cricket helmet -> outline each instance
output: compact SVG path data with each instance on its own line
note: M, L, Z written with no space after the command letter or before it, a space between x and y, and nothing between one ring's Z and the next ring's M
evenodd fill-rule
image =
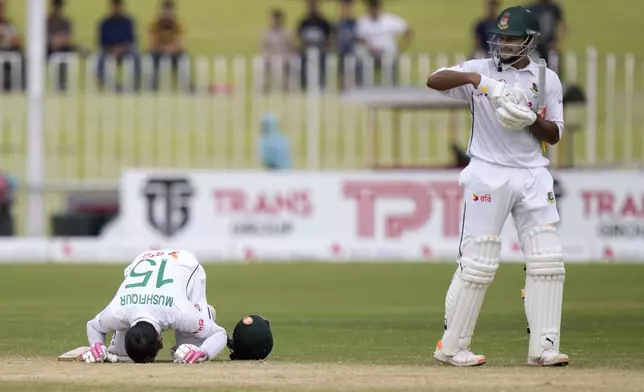
M257 315L249 315L240 320L235 327L233 333L228 338L228 347L231 351L230 360L263 360L270 354L273 348L273 338L269 321L261 316Z
M538 18L528 9L521 6L516 6L504 9L497 18L494 26L488 32L490 36L488 43L490 46L490 53L495 60L498 66L504 65L508 66L512 65L524 57L530 56L536 48L538 36L540 35Z

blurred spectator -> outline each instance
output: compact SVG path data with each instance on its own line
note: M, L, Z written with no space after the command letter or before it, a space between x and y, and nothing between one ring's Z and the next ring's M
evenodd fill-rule
M159 73L162 62L169 61L173 72L177 73L179 70L179 63L181 59L185 54L183 38L184 31L182 25L176 16L174 0L164 0L161 4L159 15L156 20L152 22L149 28L149 46L153 61L153 89L157 90L159 86ZM189 89L190 82L183 84ZM185 78L189 76L185 75L181 76Z
M22 40L15 26L6 14L6 0L0 0L0 63L2 67L3 74L2 87L5 92L15 88L22 90L25 85L25 70L26 70L24 58L22 51ZM14 73L19 72L20 77L14 78ZM12 57L20 62L12 61Z
M72 39L72 22L63 14L64 0L51 0L51 11L47 18L47 58L50 58L53 53L67 53L76 51ZM58 80L58 87L62 90L66 90L67 68L67 62L62 62L57 66Z
M301 82L303 88L307 87L308 67L308 62L307 49L319 49L319 59L318 63L321 87L325 85L326 75L325 69L326 59L326 53L330 48L333 29L331 23L320 13L318 0L307 0L307 15L300 21L298 29L298 35L300 46L300 52L302 61L301 74L302 79Z
M123 4L123 0L110 0L111 9L109 15L101 21L99 29L99 43L101 51L98 62L98 73L99 81L103 86L106 82L106 63L108 58L114 58L120 66L125 58L131 58L134 62L134 78L135 87L138 88L140 81L140 58L136 47L135 24L132 18L131 18L124 13Z
M13 176L7 173L0 171L0 236L14 236L14 221L12 213L12 210L16 196L18 185L17 179Z
M368 10L368 15L363 16L358 19L357 28L357 34L358 38L366 47L374 62L374 69L382 71L383 69L390 70L391 81L395 84L397 72L397 60L399 53L404 51L408 47L411 42L412 36L412 30L404 19L396 15L382 11L382 4L381 0L367 0ZM397 40L399 35L403 36L399 47Z
M261 121L261 134L260 151L262 163L266 169L275 170L283 170L291 168L291 157L290 146L288 140L280 129L277 117L271 114L265 114Z
M264 31L261 41L261 49L265 64L265 83L264 89L267 90L271 87L274 74L280 72L280 70L273 69L274 64L277 68L281 62L281 74L282 84L281 88L285 90L288 89L290 60L295 51L295 44L292 36L285 27L285 18L282 10L278 9L273 9L270 13L270 23L269 28Z
M559 57L560 54L561 42L567 32L567 26L562 8L554 1L550 0L539 0L528 7L538 18L540 27L540 31L539 42L537 46L536 52L540 58L545 58L549 67L557 71L558 63L554 63L556 59L550 57L551 51Z
M471 58L480 59L490 57L489 50L490 52L489 43L489 36L488 31L496 25L496 20L500 11L499 8L500 7L499 0L486 0L486 16L476 22L474 29L474 52Z
M341 84L342 88L347 87L345 83L347 78L345 75L345 69L348 58L355 58L355 52L357 40L356 32L357 22L354 13L354 0L340 0L340 8L339 17L336 28L337 40L337 48L339 56L339 68L341 79ZM351 67L357 71L357 58ZM356 73L354 73L351 78L355 84Z
M52 53L73 51L74 47L72 39L72 22L63 14L64 0L51 0L51 11L47 18L47 56L49 57Z

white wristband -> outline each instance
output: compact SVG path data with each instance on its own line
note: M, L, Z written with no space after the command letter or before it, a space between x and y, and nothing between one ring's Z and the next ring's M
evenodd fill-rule
M500 82L499 82L488 77L483 75L480 75L481 78L477 91L486 94L486 95L496 87Z

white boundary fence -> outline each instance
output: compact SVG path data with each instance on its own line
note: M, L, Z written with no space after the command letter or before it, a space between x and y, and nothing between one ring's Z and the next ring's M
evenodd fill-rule
M365 108L347 105L341 101L342 87L386 85L423 86L428 75L435 69L466 60L464 55L423 54L400 57L394 67L392 61L384 61L380 71L371 59L348 59L342 63L335 55L327 55L320 70L315 54L310 56L303 76L300 58L266 60L261 57L208 57L182 58L177 65L179 77L174 87L171 61L161 60L158 89L152 88L154 62L148 55L140 59L141 89L135 89L135 61L125 59L120 72L114 61L108 59L106 85L100 88L96 78L97 55L84 60L75 55L56 55L49 61L46 78L44 148L46 188L71 189L90 187L103 181L114 185L123 169L134 167L231 168L258 168L259 121L262 115L271 112L277 115L292 147L294 167L313 169L368 168L374 163L366 146L370 137ZM578 165L641 165L644 161L644 62L632 55L599 54L590 47L585 54L566 53L561 64L564 84L580 84L586 94L586 109L571 109L566 113L569 129L579 128L579 132L567 134L552 154L553 163L567 163L557 150L568 149ZM450 145L454 142L464 146L469 136L469 113L465 110L455 114L444 111L403 113L398 115L386 110L378 114L377 122L382 142L379 153L384 163L392 159L391 134L399 131L401 141L399 153L408 165L435 165L451 162ZM1 57L0 80L4 89L0 95L0 167L20 177L24 176L26 166L28 105L24 85L22 57L4 53ZM63 70L67 79L62 87L60 77ZM322 77L325 81L323 87L314 82ZM303 79L310 88L302 89ZM338 76L341 65L345 76Z

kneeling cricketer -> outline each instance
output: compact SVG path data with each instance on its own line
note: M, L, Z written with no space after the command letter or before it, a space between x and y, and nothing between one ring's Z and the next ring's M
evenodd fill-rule
M90 347L80 356L86 363L107 362L131 362L140 363L153 362L163 346L161 332L170 329L175 332L176 344L170 351L175 363L198 363L213 359L227 346L231 351L230 359L265 359L273 348L273 341L269 322L260 316L254 315L246 317L238 323L233 333L229 336L224 329L215 322L216 312L206 301L206 276L205 271L193 254L185 250L154 250L141 253L124 271L124 279L112 301L93 319L87 323L87 334ZM115 332L108 348L104 345L106 333Z

